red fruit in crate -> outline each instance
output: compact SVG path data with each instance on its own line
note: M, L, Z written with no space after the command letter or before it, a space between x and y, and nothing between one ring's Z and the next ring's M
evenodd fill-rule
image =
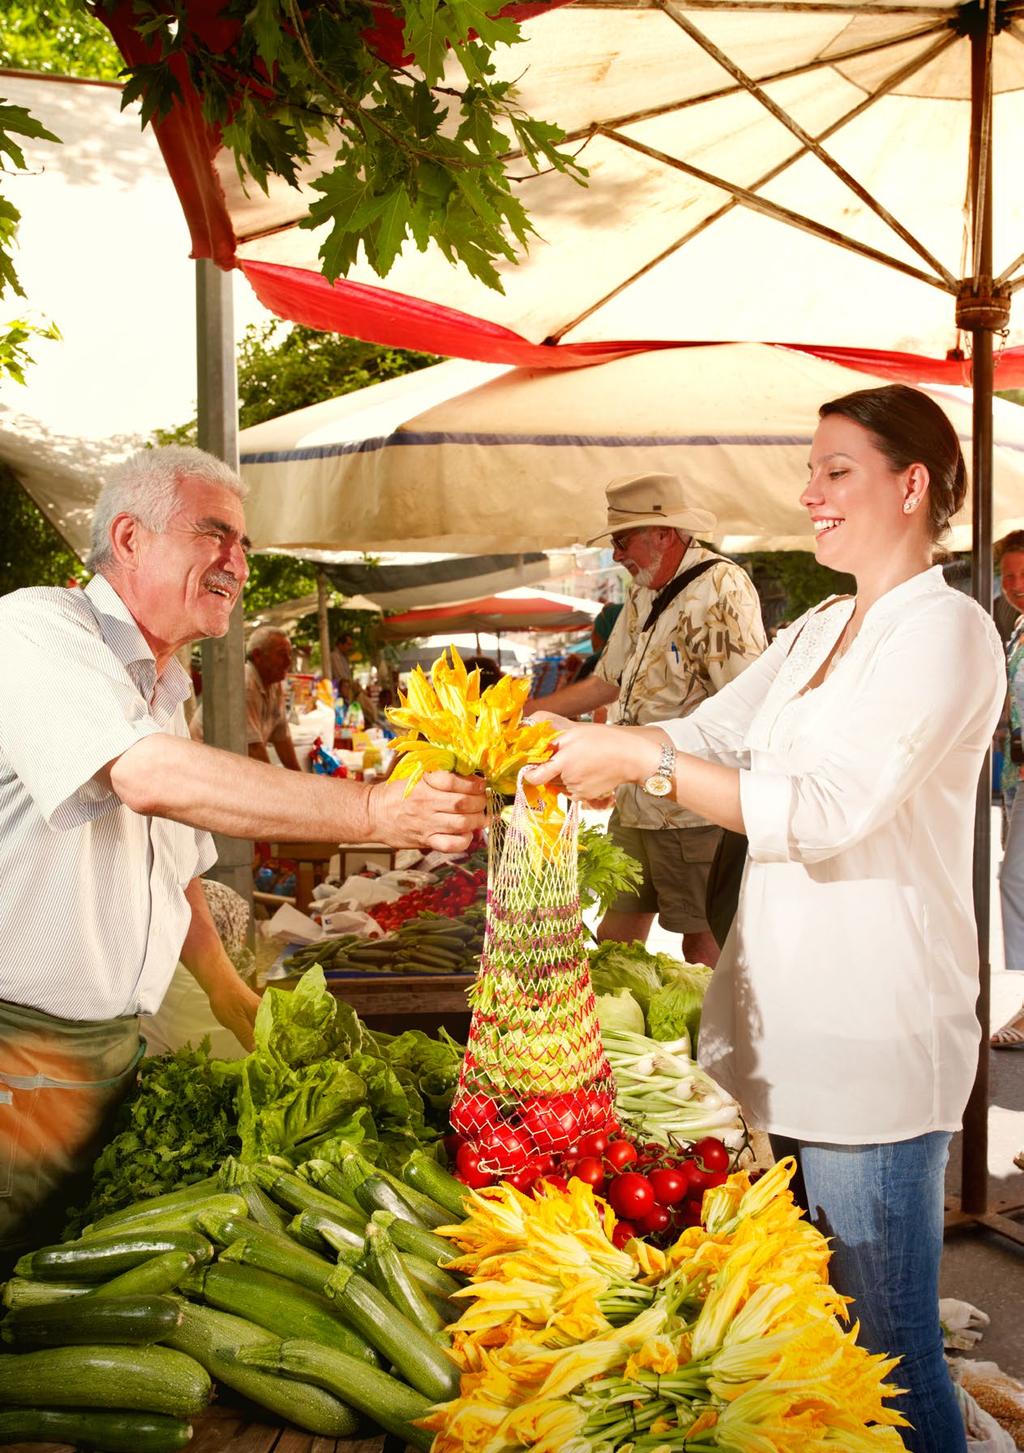
M690 1153L700 1164L705 1171L712 1172L727 1171L730 1163L729 1152L721 1140L716 1137L706 1137L699 1140L690 1147Z
M450 1117L453 1130L468 1139L472 1139L485 1129L495 1124L499 1117L499 1108L497 1103L491 1096L479 1091L462 1096L457 1096L452 1106Z
M533 1143L517 1128L501 1123L488 1126L478 1137L475 1144L480 1156L480 1167L494 1175L507 1175L521 1171L533 1155Z

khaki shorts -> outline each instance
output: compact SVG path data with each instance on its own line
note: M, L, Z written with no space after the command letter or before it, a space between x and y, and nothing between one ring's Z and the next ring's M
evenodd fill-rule
M643 829L622 826L617 811L613 811L608 826L609 837L641 864L644 872L643 882L635 892L619 894L610 911L629 913L657 913L662 928L672 933L693 933L709 931L705 913L706 889L711 866L723 831L715 826L686 828Z

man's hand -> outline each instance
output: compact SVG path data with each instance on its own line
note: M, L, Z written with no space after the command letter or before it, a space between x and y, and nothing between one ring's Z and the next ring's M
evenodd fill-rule
M401 779L388 781L373 787L369 795L370 839L396 847L427 847L444 852L459 852L469 847L473 832L484 827L486 802L484 783L480 778L467 779L444 772L427 773L407 796L407 784Z
M261 997L236 976L234 980L227 980L210 991L208 996L211 1011L219 1023L233 1034L248 1052L254 1049L254 1024Z
M554 756L548 761L528 769L524 777L533 784L558 783L571 797L585 800L604 797L623 783L642 781L656 770L661 751L658 740L647 730L630 727L578 724L561 731L555 742Z

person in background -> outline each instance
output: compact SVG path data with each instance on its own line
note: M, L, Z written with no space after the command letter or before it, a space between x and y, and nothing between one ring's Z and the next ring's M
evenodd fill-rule
M996 544L996 556L1000 569L1001 593L996 600L992 614L1007 646L1008 702L1007 728L1004 739L1001 784L1004 811L1005 837L1003 859L1000 868L1000 897L1006 970L1024 972L1024 800L1018 805L1020 781L1024 765L1021 731L1024 724L1024 544L1024 531L1013 531ZM989 1044L996 1050L1024 1049L1024 1003L1009 1020L992 1034ZM1008 620L1010 629L1003 635Z
M594 619L591 630L591 655L585 659L576 676L576 681L584 680L594 671L606 647L615 624L623 608L623 602L606 603ZM606 709L602 707L595 710L605 713ZM598 719L595 713L594 720Z
M830 1279L860 1325L860 1342L872 1353L901 1358L893 1380L908 1391L893 1403L912 1426L899 1432L909 1453L966 1453L964 1425L944 1359L937 1298L948 1149L974 1083L978 1054L978 945L971 884L977 783L1006 689L1001 643L989 614L945 582L932 548L965 498L966 470L955 430L937 404L919 390L892 384L856 392L822 406L801 501L814 527L818 562L856 577L856 596L834 597L797 620L749 669L683 720L637 729L565 725L552 762L529 770L535 783L559 777L574 796L590 796L617 782L646 783L750 840L738 910L703 1006L699 1050L704 1067L742 1104L748 1124L769 1132L775 1157L794 1155L800 1173L792 1188L814 1224L830 1238Z
M462 658L467 671L478 669L480 673L480 688L482 692L502 679L503 673L497 661L490 657L483 655L473 655Z
M382 843L461 851L484 822L483 785L442 773L429 775L408 795L404 782L369 784L292 773L189 739L182 706L192 685L175 652L200 638L224 635L248 574L243 485L234 470L200 450L173 447L140 451L109 478L93 511L91 567L97 572L85 589L20 589L0 598L0 881L5 885L0 913L0 1265L58 1232L67 1206L101 1146L143 1052L138 1019L158 1007L179 958L205 991L214 1017L249 1049L259 997L238 975L217 933L199 880L217 858L210 832L248 839Z
M347 701L352 700L353 680L353 673L350 661L350 654L354 645L354 639L351 634L346 632L338 636L331 651L329 665L330 675L339 689L339 693Z
M742 568L697 544L695 537L715 530L715 516L692 503L680 478L656 473L615 480L607 487L608 529L588 544L611 538L614 559L632 575L632 585L594 674L527 705L573 718L607 706L609 722L644 724L687 715L750 666L767 646L756 589ZM663 929L681 934L686 960L714 965L720 952L706 921L705 889L722 830L688 807L649 795L639 784L619 786L608 834L644 867L641 889L619 896L597 930L599 940L646 941L656 913Z
M250 758L265 762L270 762L268 747L272 745L282 766L289 770L300 771L288 722L283 682L291 669L293 656L289 637L278 629L268 626L258 628L249 639L245 669L247 748ZM202 703L201 702L188 726L193 740L203 741Z

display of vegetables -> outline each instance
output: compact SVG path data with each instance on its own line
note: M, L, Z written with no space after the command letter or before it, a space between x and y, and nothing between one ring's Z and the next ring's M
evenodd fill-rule
M300 973L315 964L320 966L328 978L333 974L474 974L478 971L484 933L484 910L482 904L473 904L454 918L426 910L401 922L396 932L385 938L369 939L355 935L345 935L304 946L284 959L283 966L290 973Z
M696 1141L709 1134L720 1138L730 1147L738 1149L746 1142L746 1130L738 1105L689 1057L689 1038L663 1043L629 1031L602 1028L602 1041L616 1080L615 1110L620 1120L634 1125L643 1137L667 1146Z
M367 912L386 932L392 932L408 921L426 913L456 919L473 904L482 903L486 895L486 864L472 868L459 868L448 873L442 881L408 892L392 902L375 904Z
M663 953L651 953L639 941L628 944L605 940L590 951L590 972L602 1026L633 1029L656 1040L675 1041L687 1036L691 1050L697 1043L701 1010L712 970L706 966L686 963ZM637 1015L638 1008L643 1019L642 1025Z

